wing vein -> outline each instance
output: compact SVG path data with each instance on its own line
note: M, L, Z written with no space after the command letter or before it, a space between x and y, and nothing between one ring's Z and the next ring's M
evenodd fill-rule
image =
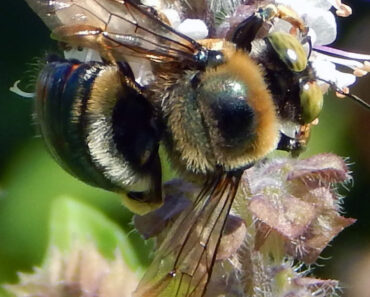
M190 43L199 50L201 47L199 43L198 43L194 40L179 32L178 32L171 27L159 20L158 18L144 10L138 6L133 4L130 0L124 0L124 4L129 3L131 7L132 8L138 11L142 14L148 17L155 22L164 29L176 34ZM167 38L168 40L173 42L193 52L193 48L175 40ZM151 34L165 38L167 37L165 37L145 28L140 26L141 28ZM134 16L133 19L138 23ZM114 1L116 0L112 0L110 1Z
M222 237L222 234L226 224L227 218L227 216L230 212L239 184L241 177L241 176L243 172L241 171L235 176L231 177L231 191L228 192L228 196L225 204L224 207L227 206L226 211L226 216L223 222L222 223L220 235L217 239L215 251L213 254L212 259L211 266L209 267L213 267L213 266L216 260L217 254L218 249L220 245ZM208 286L211 279L212 273L212 268L209 273L202 295L200 296L203 297L206 292Z
M201 219L201 215L208 203L208 199L202 206L198 213L196 218L187 232L185 239L176 258L176 260L174 264L174 269L176 269L176 267L181 257L187 242L189 240L192 233L192 232L197 225L197 222ZM210 198L215 191L216 191L216 187L213 187L211 192L210 194ZM218 180L213 182L213 184L217 184L217 183ZM208 194L206 193L208 192L201 193L205 195ZM201 198L203 198L201 197L199 198L197 198L197 200Z
M213 267L216 259L218 248L222 238L222 232L224 229L226 222L228 213L229 213L238 187L239 181L237 177L235 182L233 177L229 177L225 179L227 183L222 187L220 191L221 199L223 194L227 192L227 196L218 215L217 216L215 222L212 227L211 231L207 239L206 246L208 246L210 240L213 236L213 233L218 226L218 223L221 223L220 231L212 254L212 258L211 263L208 264L208 258L206 254L205 261L206 261L205 266L207 270L208 275L206 279L206 283L202 291L201 296L204 296L208 285L211 278L212 271L212 267ZM202 281L204 277L201 277L189 296L195 292ZM202 257L206 250L202 251ZM196 268L198 269L200 262L200 260ZM220 221L223 216L225 218ZM214 214L212 210L211 215ZM216 203L216 207L218 206Z

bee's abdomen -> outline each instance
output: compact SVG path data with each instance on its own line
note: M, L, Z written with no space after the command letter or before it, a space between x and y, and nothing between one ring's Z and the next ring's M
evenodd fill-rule
M154 122L152 108L141 93L140 89L115 66L94 62L83 64L76 63L69 61L48 63L40 74L37 84L36 114L41 132L51 153L63 168L81 180L91 185L114 191L146 191L149 186L154 162L158 161L156 157L158 145L158 132Z

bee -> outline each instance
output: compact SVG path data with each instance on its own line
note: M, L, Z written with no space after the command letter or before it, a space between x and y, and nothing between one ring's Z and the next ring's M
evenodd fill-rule
M315 75L303 46L307 31L302 20L289 10L271 5L262 8L237 26L230 39L205 39L196 41L172 28L167 19L153 8L130 0L26 0L52 31L53 38L71 47L87 48L98 52L102 59L98 61L81 62L73 59L50 58L38 78L36 89L36 112L41 132L52 155L64 169L86 183L122 194L125 205L136 213L143 214L162 204L162 171L158 148L162 142L172 165L185 177L202 184L202 188L195 200L193 208L179 216L157 251L155 258L133 296L187 296L200 297L206 294L226 220L236 194L242 173L276 149L283 150L298 154L307 143L310 125L319 115L323 102L323 95L316 82ZM273 18L281 18L292 24L297 34L278 32L266 34L264 38L257 38L257 32ZM139 84L136 65L147 65L155 78ZM293 137L285 134L282 127L285 122L295 123L299 128Z

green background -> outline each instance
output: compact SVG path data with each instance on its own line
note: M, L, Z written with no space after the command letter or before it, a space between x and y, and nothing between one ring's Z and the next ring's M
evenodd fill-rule
M5 0L0 13L1 42L0 51L0 216L0 283L16 281L16 271L30 271L32 266L40 264L47 245L48 237L48 224L51 203L54 199L66 195L79 198L99 209L128 232L132 230L131 214L121 206L118 196L85 185L63 172L48 155L38 134L32 119L33 103L32 99L23 99L7 90L17 79L24 79L28 76L27 71L32 71L31 64L35 57L43 56L46 52L55 50L56 45L49 38L49 31L22 0ZM305 156L321 152L332 152L349 158L354 179L353 185L349 185L349 193L341 192L347 196L344 207L346 216L357 218L358 222L343 232L324 253L323 257L332 257L328 260L319 260L319 264L325 264L325 268L320 267L316 268L316 273L325 278L337 278L348 282L347 268L357 261L361 261L361 256L370 250L370 113L346 99L340 100L327 96L319 126L314 128L312 138ZM352 51L370 53L370 2L356 0L350 3L354 12L353 17L340 21L338 30L340 37L335 46ZM361 80L351 91L370 102L370 76ZM140 249L144 244L138 240L138 235L133 231L128 237L141 251L141 258L146 262L147 249Z

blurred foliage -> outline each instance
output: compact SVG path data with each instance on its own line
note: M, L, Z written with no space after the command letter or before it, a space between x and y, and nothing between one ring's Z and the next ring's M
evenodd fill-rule
M41 263L46 250L49 236L48 232L51 206L55 200L62 196L75 197L98 209L127 232L129 241L135 246L143 266L148 263L149 247L141 241L130 223L132 215L122 207L118 196L83 184L70 176L60 169L47 153L36 131L32 118L33 103L31 99L23 99L10 92L9 88L16 80L21 79L26 83L22 88L27 88L27 69L33 69L30 65L35 57L42 57L47 51L54 50L56 46L49 38L49 31L23 0L5 0L3 8L0 12L0 23L2 30L2 36L0 62L0 141L0 284L4 282L14 282L16 278L16 271L30 271L32 267ZM319 126L313 129L311 142L305 156L321 152L331 152L344 156L349 156L355 183L351 186L344 208L347 216L357 218L358 222L342 234L333 243L334 248L326 249L324 256L333 256L332 261L322 261L330 271L322 271L322 277L343 279L344 276L339 273L345 269L338 265L349 263L349 256L365 245L370 246L370 211L370 114L346 99L338 100L333 97L327 97ZM339 39L336 46L353 51L360 51L370 53L370 42L368 36L370 28L370 1L346 1L353 7L353 17L341 20L338 25ZM362 79L352 91L370 102L370 77Z

